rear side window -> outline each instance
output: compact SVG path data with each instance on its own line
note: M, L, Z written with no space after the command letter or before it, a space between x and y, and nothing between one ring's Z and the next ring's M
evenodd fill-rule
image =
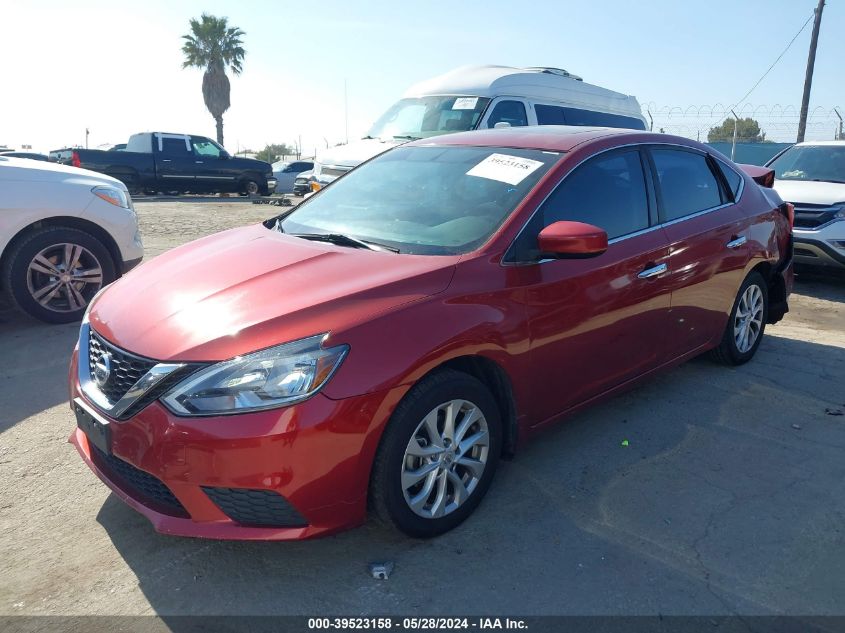
M503 122L509 123L511 127L528 126L526 111L523 102L505 100L497 103L493 109L487 123L487 128L493 128L496 123Z
M179 157L180 156L188 156L190 152L189 151L184 138L163 137L161 140L162 142L162 153L167 155Z
M152 152L152 135L148 134L138 134L130 137L124 150L129 152L150 153Z
M723 203L722 192L716 177L710 167L705 155L688 151L665 149L653 149L651 152L657 173L662 203L662 219L665 223L688 215L716 207Z
M739 193L743 180L741 176L732 168L720 160L715 159L725 178L734 200L738 198Z
M563 107L537 104L534 105L539 126L540 125L567 125Z
M645 126L644 122L637 118L620 115L568 107L564 107L563 109L567 125L623 128L644 130Z
M535 261L539 255L537 237L542 229L556 221L577 221L591 224L606 230L609 239L617 238L649 227L649 212L644 173L639 151L631 149L597 156L580 166L562 181L531 219L508 255L508 260L522 262Z

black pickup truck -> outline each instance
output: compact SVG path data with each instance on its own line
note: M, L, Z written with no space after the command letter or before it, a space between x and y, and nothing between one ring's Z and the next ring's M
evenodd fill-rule
M51 161L97 171L114 177L125 183L130 192L173 192L212 193L235 192L266 195L273 193L276 183L270 163L252 159L233 157L217 143L205 137L193 135L153 132L132 135L124 148L118 151L107 151L70 148L51 151L49 156Z

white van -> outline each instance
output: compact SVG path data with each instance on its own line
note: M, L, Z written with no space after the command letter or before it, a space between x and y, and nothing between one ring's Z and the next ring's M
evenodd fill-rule
M328 149L316 157L315 176L319 182L327 183L364 161L395 146L409 141L447 133L504 126L550 125L572 125L648 129L636 98L583 82L581 78L561 69L540 67L522 68L489 65L462 67L412 86L402 97L378 119L364 140Z

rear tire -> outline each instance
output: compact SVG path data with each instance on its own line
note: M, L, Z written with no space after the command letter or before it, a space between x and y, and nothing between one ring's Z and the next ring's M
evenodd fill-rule
M412 388L393 413L381 441L374 463L370 486L370 499L377 516L410 536L424 538L441 534L459 525L475 510L491 484L498 462L502 444L501 416L495 401L487 387L472 376L452 370L441 370L427 377Z
M88 233L77 229L65 227L47 227L30 234L13 247L2 271L3 285L13 301L19 309L40 320L50 323L67 323L80 320L88 304L97 292L116 278L115 264L105 245Z
M768 286L762 275L755 271L747 276L740 288L736 298L720 344L710 354L712 359L725 365L736 366L746 363L753 357L762 340L768 318Z

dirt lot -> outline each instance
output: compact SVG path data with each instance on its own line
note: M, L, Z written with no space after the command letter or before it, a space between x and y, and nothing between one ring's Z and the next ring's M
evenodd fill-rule
M627 394L574 417L521 450L514 460L503 463L490 493L473 518L452 533L431 541L414 541L372 524L336 537L304 543L240 543L204 541L156 535L146 520L116 499L84 465L66 439L75 424L66 402L66 369L77 326L46 326L0 311L0 614L485 614L845 614L845 416L826 415L825 409L845 409L845 279L810 276L799 280L787 320L770 329L753 363L729 370L699 358ZM205 234L270 217L281 209L233 201L216 203L138 203L148 257ZM393 560L397 567L387 582L369 577L367 562Z

